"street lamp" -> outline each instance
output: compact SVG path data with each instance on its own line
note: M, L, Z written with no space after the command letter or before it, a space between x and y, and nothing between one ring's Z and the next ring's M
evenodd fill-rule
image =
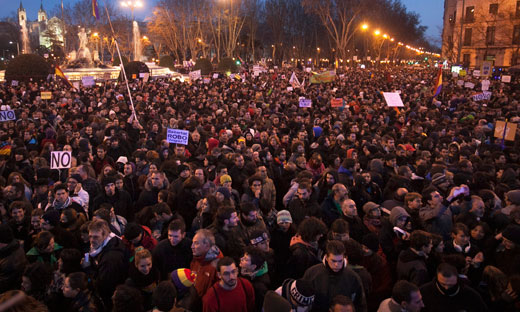
M361 26L362 30L367 30L369 27L369 25L365 23Z
M19 45L18 41L16 41L17 49L17 55L21 54L20 53L19 49ZM9 44L13 44L15 42L11 41L10 40Z
M375 30L374 33L375 36L379 36L380 34L380 30Z
M143 3L139 0L126 0L128 1L123 1L121 2L121 6L126 8L127 7L131 9L131 14L132 22L134 19L134 9L137 8L143 7Z

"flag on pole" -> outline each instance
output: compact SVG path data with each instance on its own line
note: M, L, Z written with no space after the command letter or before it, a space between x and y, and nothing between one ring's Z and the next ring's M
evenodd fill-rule
M69 87L74 88L74 87L67 78L64 74L62 70L60 69L58 65L56 65L55 70L55 75L61 78Z
M99 20L99 12L98 7L97 0L92 0L92 13L94 17L98 20Z
M442 65L439 69L439 71L438 75L436 79L436 83L433 91L434 93L433 97L435 98L438 94L440 94L442 87Z

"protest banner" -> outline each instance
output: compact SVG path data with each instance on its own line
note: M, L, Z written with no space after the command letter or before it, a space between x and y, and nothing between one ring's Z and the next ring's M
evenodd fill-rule
M404 105L401 98L399 93L395 92L383 92L383 95L388 106L391 107L404 107Z
M502 82L506 83L510 83L511 81L511 76L509 75L502 75L501 80Z
M301 98L299 100L299 107L303 108L307 108L312 107L312 101L311 99Z
M494 135L494 137L500 138L504 138L506 140L510 141L514 141L515 139L516 132L517 128L517 124L516 123L501 121L496 121Z
M83 86L87 87L94 86L95 84L94 77L92 76L85 76L81 78L81 79Z
M172 144L178 144L187 145L188 143L189 135L189 131L185 130L176 129L172 129L168 128L167 131L167 142L171 143Z
M42 91L40 94L42 100L48 100L52 99L52 92L48 91Z
M331 71L326 71L321 73L312 75L310 79L310 83L313 84L317 84L333 82L335 78L336 74L336 71L334 70L329 70Z
M473 101L477 101L488 100L491 98L492 92L484 91L484 92L476 94L472 96Z
M201 70L199 70L195 71L189 72L189 75L190 81L196 81L196 80L201 78Z
M16 116L14 111L12 110L7 110L3 111L0 111L0 122L15 120L16 120Z
M473 89L475 85L473 84L475 83L469 82L465 82L464 87L466 88Z
M331 99L331 107L337 108L338 107L343 107L343 99L341 98L333 98L335 99Z

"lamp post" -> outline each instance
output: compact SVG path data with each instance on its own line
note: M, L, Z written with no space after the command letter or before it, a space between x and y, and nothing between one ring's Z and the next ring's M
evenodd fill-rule
M19 49L19 45L18 41L16 41L17 49L17 55L21 54L20 53ZM9 44L13 44L15 42L11 41L10 40Z
M369 25L366 23L365 23L361 25L361 28L364 33L364 59L365 61L367 57L368 43L367 44L368 39L366 33L367 29L368 31Z
M316 62L316 66L320 67L320 49L321 48L317 47L317 55Z
M132 23L134 20L134 9L137 8L143 7L143 3L139 0L126 0L128 1L123 1L121 2L121 6L126 8L126 7L131 9L131 15Z

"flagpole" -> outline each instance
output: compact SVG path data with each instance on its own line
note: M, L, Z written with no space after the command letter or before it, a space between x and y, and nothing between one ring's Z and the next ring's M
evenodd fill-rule
M505 121L503 134L501 142L501 149L504 150L505 148L505 140L507 127L508 121L508 119L505 120Z

